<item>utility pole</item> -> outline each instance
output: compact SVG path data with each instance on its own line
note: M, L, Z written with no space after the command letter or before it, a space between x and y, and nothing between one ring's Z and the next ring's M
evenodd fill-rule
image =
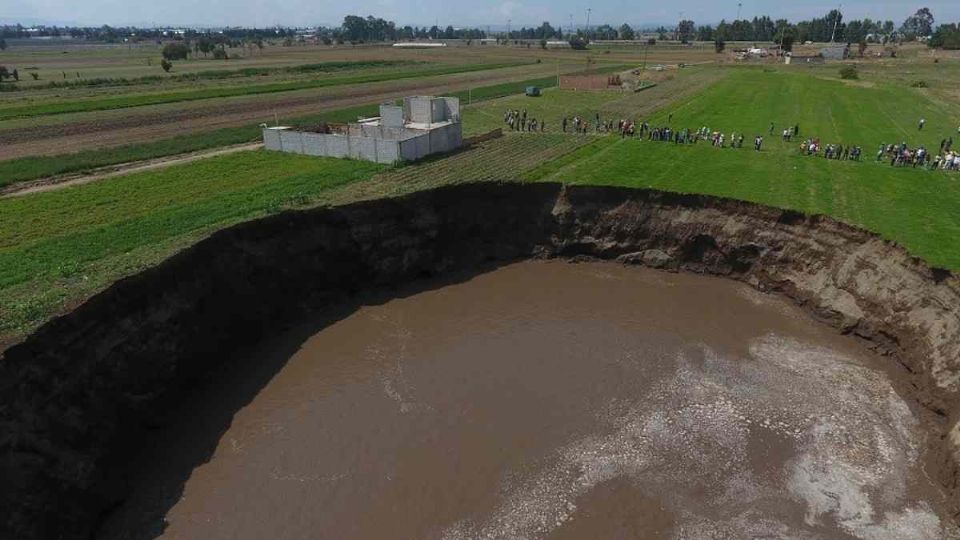
M586 31L589 37L590 21L590 17L592 10L592 8L587 8L586 29Z
M512 19L508 19L507 30L507 38L508 40L511 39L511 27Z
M735 20L740 20L742 6L742 2L737 4L738 8L737 15Z
M573 20L573 16L572 12L569 16L570 23L569 28L569 34L571 37L575 34L575 30Z
M841 16L842 4L840 4L837 11L837 15L835 18L835 22L830 41L831 43L835 43L835 38L836 32Z

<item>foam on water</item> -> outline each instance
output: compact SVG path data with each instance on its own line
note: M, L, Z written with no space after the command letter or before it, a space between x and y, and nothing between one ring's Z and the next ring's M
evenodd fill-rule
M577 500L599 485L615 478L627 478L664 499L680 516L676 538L820 537L825 525L834 524L853 537L865 539L911 538L916 539L958 538L957 531L944 526L926 501L911 498L906 488L918 458L916 419L883 375L833 351L772 335L751 342L749 359L730 359L705 348L678 355L673 373L622 415L596 419L607 430L571 443L519 483L514 480L498 508L486 518L460 522L446 531L443 538L541 538L576 518ZM751 470L748 448L752 430L773 432L795 448L796 457L780 464L781 474L762 479ZM804 508L804 523L785 523L768 503L786 497Z

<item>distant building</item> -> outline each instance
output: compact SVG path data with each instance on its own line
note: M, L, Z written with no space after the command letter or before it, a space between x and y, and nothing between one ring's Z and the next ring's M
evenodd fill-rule
M449 152L462 146L462 127L458 99L450 97L413 96L404 98L402 106L386 102L380 106L380 116L361 120L355 123L335 125L322 124L313 130L297 130L287 127L264 127L263 134L265 147L270 150L309 155L344 158L348 157L387 164L402 161L414 161L432 154Z
M597 74L571 74L561 76L559 84L560 89L575 90L603 90L621 88L622 82L619 75Z
M398 48L432 48L447 47L447 44L443 42L397 42L392 45L393 47Z
M850 50L849 46L845 45L843 46L835 46L823 48L820 53L823 58L827 60L842 60L847 59L850 55Z

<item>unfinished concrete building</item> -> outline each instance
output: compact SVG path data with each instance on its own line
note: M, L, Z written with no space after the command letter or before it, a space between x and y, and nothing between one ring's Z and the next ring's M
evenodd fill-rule
M264 146L271 150L309 155L344 158L348 157L388 164L403 161L414 161L432 154L448 152L459 148L462 143L462 128L458 99L450 97L413 96L404 98L402 106L391 103L380 104L380 117L362 119L355 123L335 125L331 124L322 124L314 129L297 129L281 126L263 128Z

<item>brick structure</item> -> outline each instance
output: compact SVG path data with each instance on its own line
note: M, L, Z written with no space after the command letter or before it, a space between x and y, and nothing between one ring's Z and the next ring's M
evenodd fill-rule
M560 77L560 88L571 90L603 90L617 88L621 87L621 83L619 75L598 74L574 74L572 75L565 75Z

